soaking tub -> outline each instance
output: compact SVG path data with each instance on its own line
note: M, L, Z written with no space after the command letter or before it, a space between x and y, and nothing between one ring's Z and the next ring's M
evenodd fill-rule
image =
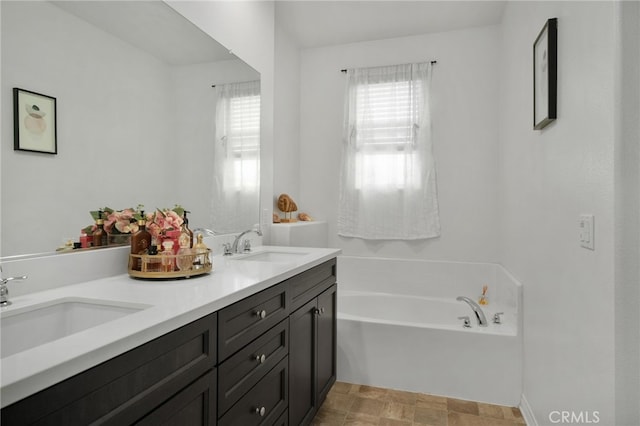
M521 286L502 266L492 264L428 261L338 256L338 369L337 374L340 381L425 393L510 406L519 406L522 387ZM456 296L466 296L477 301L484 285L488 285L488 305L481 306L490 325L479 328L472 310L467 304L456 300ZM472 328L464 328L460 316L469 316ZM492 320L496 312L503 312L501 324L494 324Z

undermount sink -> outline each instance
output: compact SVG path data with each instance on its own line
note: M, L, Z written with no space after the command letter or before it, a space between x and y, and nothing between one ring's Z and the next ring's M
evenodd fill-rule
M62 298L35 305L6 311L0 314L1 340L0 359L79 332L123 317L150 307L146 305L95 299L75 298Z
M306 252L292 252L270 251L265 251L253 254L249 254L236 258L238 260L248 261L269 262L289 262L294 261L301 256L310 254Z

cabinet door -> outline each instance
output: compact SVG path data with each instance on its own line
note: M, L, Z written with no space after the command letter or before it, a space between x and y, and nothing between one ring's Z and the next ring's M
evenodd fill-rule
M316 388L317 394L317 405L320 406L324 400L328 392L336 379L336 351L337 297L337 286L334 285L318 297L317 326L317 355L316 360L317 382Z
M290 317L290 340L289 353L290 363L289 424L294 425L309 424L316 410L315 384L315 355L316 347L315 331L317 300L313 299L294 312Z

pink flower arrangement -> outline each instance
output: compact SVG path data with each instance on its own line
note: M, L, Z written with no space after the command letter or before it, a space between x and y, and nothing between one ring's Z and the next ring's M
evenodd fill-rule
M128 208L121 210L114 210L108 207L98 210L89 212L94 220L98 219L99 215L99 211L102 211L102 217L104 221L104 229L109 235L128 234L133 234L139 230L138 221L142 219L142 211L144 207L141 204L136 209ZM158 240L162 240L169 231L180 230L183 220L184 207L177 205L172 209L157 209L153 212L145 214L146 228L153 237ZM93 233L97 227L95 223L84 228L82 231L89 235Z
M146 214L146 228L152 236L152 238L158 239L162 239L168 231L180 230L181 226L183 222L182 213L184 210L181 206L177 206L172 209L158 209L154 212Z
M138 231L138 224L135 216L135 211L130 208L119 211L113 211L105 217L104 226L105 231L109 234L132 234Z

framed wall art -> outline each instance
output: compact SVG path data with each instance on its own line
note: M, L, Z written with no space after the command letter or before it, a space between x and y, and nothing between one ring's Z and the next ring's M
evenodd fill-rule
M37 152L52 154L57 154L56 98L22 89L17 88L13 88L14 112L14 150Z
M542 129L556 119L557 115L557 18L548 19L535 41L533 47L533 127L536 131Z

